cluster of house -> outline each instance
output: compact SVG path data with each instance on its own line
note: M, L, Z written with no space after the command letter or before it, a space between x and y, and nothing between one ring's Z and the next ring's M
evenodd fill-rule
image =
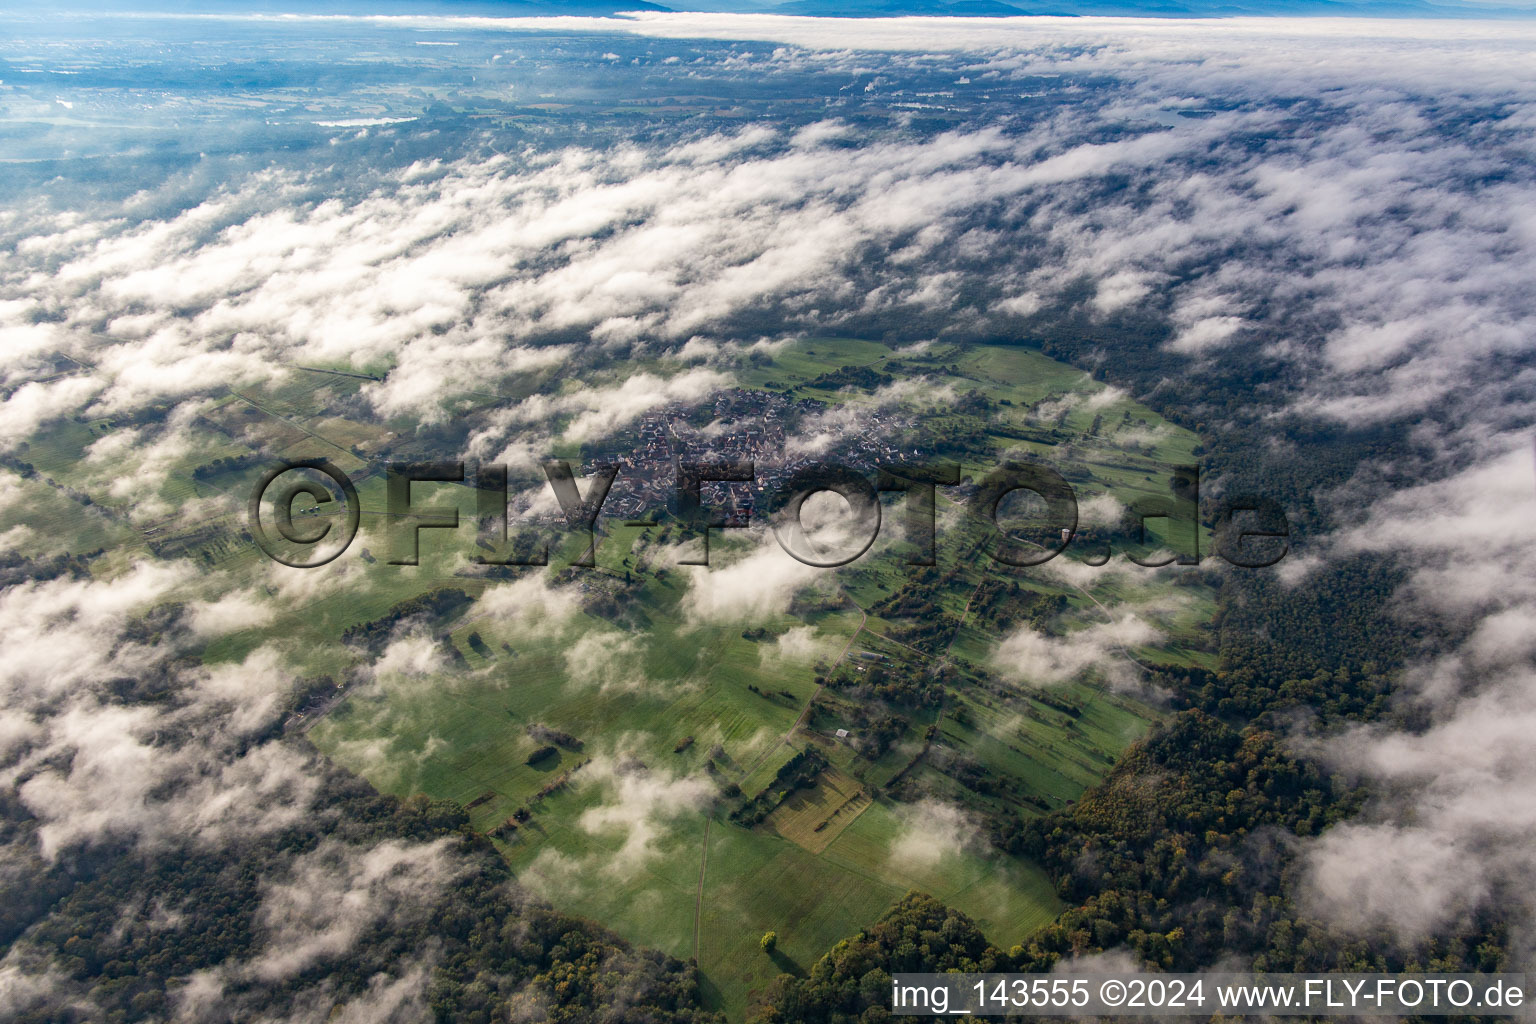
M633 433L617 439L611 453L593 453L588 463L616 462L620 468L603 508L603 515L631 519L653 518L658 510L675 508L679 462L750 461L754 467L752 484L705 484L706 503L715 508L726 504L749 511L758 496L773 493L785 481L804 469L834 464L873 474L876 466L915 461L919 452L899 447L891 441L905 424L897 412L872 411L861 429L847 433L822 451L790 445L790 429L805 416L823 413L827 407L814 399L791 400L778 393L735 388L716 393L712 403L713 417L706 426L696 426L698 407L674 403L643 416Z

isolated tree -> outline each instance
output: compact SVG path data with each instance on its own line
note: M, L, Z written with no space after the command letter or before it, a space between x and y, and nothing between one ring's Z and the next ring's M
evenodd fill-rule
M773 953L776 948L777 942L777 935L775 931L768 931L762 937L761 942L761 946L764 952L769 954Z

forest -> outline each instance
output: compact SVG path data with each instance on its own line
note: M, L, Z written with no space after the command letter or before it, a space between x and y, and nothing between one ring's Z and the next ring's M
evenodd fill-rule
M163 1019L175 1011L177 994L167 981L257 957L260 950L258 878L278 864L336 849L361 851L377 843L440 844L456 875L434 900L406 919L383 917L364 928L344 957L320 957L306 969L277 982L231 973L225 987L249 1019L285 1011L295 994L322 981L339 1000L367 995L372 977L406 959L432 965L427 1001L440 1021L487 1022L529 1017L564 1024L643 1022L650 1024L719 1024L724 1019L701 1008L693 966L631 945L592 922L556 912L522 891L490 844L470 828L463 808L452 802L386 797L342 771L316 768L324 771L325 790L311 820L233 849L172 848L149 856L104 843L52 864L33 862L29 885L8 884L0 907L0 939L8 943L30 925L28 956L49 955L83 998L79 1010L62 1020L96 1021L91 1004L104 1008L108 1020ZM36 827L24 808L0 791L7 839ZM10 1015L17 1024L61 1020L54 1008ZM165 929L148 909L173 909L182 927ZM124 905L146 911L124 920Z

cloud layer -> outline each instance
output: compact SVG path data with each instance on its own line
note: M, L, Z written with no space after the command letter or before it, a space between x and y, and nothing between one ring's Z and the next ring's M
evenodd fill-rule
M812 76L838 93L812 118L726 130L662 128L647 140L444 151L440 160L361 161L350 180L280 161L218 181L165 181L177 203L27 201L0 218L0 446L9 452L70 417L166 412L94 442L78 473L139 516L164 514L159 486L187 453L190 426L220 389L286 379L298 365L346 366L382 378L363 384L356 412L402 429L445 428L470 452L528 465L556 442L593 441L670 402L697 400L725 385L765 322L783 336L875 324L915 337L1023 336L1065 315L1096 333L1106 361L1131 357L1115 345L1164 345L1196 378L1233 365L1265 371L1264 413L1412 437L1415 466L1366 466L1339 504L1368 508L1311 557L1390 551L1410 560L1405 607L1458 622L1467 639L1404 680L1424 729L1364 729L1322 749L1383 788L1369 819L1331 829L1308 853L1317 904L1346 923L1433 931L1492 901L1521 901L1536 847L1528 739L1536 696L1536 583L1525 569L1536 489L1527 435L1536 419L1536 81L1531 28L1440 22L861 21L650 15L608 21L424 19L365 24L488 32L609 31L706 47L707 61L773 86ZM291 673L276 650L219 670L173 662L182 645L260 615L259 590L202 595L150 645L132 621L185 595L200 569L148 562L115 575L24 583L0 592L0 775L38 820L43 855L105 836L133 843L230 842L304 812L314 767L287 746L252 741L271 725ZM698 621L766 620L820 575L763 543L735 563L690 573L687 610ZM599 776L614 796L582 826L619 837L628 863L652 856L662 823L709 797L696 780L618 773ZM366 913L435 879L430 852L405 848L307 859L272 897L312 876ZM1115 659L1117 648L1150 638L1128 620L1056 640L1021 631L999 657L1022 680L1057 682ZM573 595L525 581L489 592L485 613L531 625L573 615ZM322 955L345 938L337 909L321 903L283 947ZM573 668L600 685L633 650L612 636L581 652ZM169 679L177 696L165 706L123 705L110 688L121 680ZM955 824L932 807L909 830L914 862ZM807 451L862 423L859 411L834 410L802 441ZM433 654L410 642L390 648L386 669L418 672ZM300 580L273 572L273 585L311 592L338 584L341 567ZM466 422L455 401L470 392L493 403ZM750 50L702 42L747 38L784 45ZM405 977L379 1004L420 994ZM1211 429L1246 412L1211 408ZM593 36L594 55L620 43Z

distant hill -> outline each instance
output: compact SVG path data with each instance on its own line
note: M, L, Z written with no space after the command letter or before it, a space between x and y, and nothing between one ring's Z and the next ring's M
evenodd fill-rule
M767 9L766 13L828 17L956 16L975 17L1084 16L1193 18L1251 16L1288 17L1398 17L1405 18L1530 17L1530 9L1490 8L1428 2L1424 0L1127 0L1022 0L1018 4L997 0L790 0Z
M562 15L573 16L603 16L627 11L669 12L671 8L643 0L433 0L429 6L433 13L446 13L509 17ZM406 0L386 0L380 6L391 10L396 7L421 10L424 5Z
M846 0L793 0L771 7L767 13L809 16L873 17L919 15L974 17L1015 17L1027 15L1069 15L1077 12L1059 9L1026 9L996 0Z
M671 12L671 8L645 0L369 0L362 2L355 0L93 0L88 6L93 11L151 11L171 13L195 12L232 14L241 12L366 15L409 15L494 17L603 16L632 11ZM18 0L23 8L44 6L25 0ZM76 4L68 1L65 6L74 10Z
M1065 10L1026 9L996 0L846 0L793 0L771 7L767 13L810 16L873 17L913 15L976 17L1013 17L1044 14L1069 15L1077 12Z
M407 15L453 15L486 17L609 16L623 12L717 11L824 17L865 18L904 16L946 16L950 17L1093 16L1161 18L1266 17L1496 18L1527 18L1536 16L1536 7L1509 7L1468 2L1421 0L785 0L678 0L676 8L645 0L146 0L89 0L93 11L236 12ZM11 0L22 8L46 6L39 0ZM65 0L64 7L72 7L81 0Z

